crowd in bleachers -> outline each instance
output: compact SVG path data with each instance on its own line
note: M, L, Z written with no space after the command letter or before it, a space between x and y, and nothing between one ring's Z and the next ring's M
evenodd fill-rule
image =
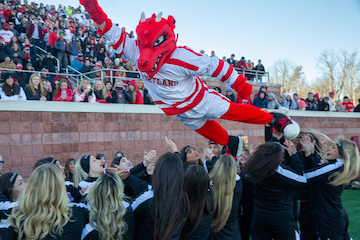
M279 96L277 96L273 93L267 91L268 87L266 86L261 86L259 92L255 94L252 100L249 96L246 100L239 97L240 96L235 97L234 91L229 87L226 88L225 96L229 98L233 102L244 104L252 104L260 108L270 109L274 109L295 110L318 111L351 112L360 112L360 98L356 106L351 102L347 96L344 96L342 101L339 99L334 101L335 93L331 91L328 96L319 96L319 93L314 94L309 92L306 99L301 97L296 93L292 94L284 92ZM217 87L215 89L221 94L221 89Z

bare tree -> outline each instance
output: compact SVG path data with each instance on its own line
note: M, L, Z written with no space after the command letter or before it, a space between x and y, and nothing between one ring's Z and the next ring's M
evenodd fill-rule
M280 59L275 62L270 71L271 72L270 81L270 82L274 83L278 83L282 84L282 93L284 89L287 92L299 92L301 88L301 83L303 84L305 83L305 79L303 77L303 73L302 71L303 67L294 65L293 63L286 59Z

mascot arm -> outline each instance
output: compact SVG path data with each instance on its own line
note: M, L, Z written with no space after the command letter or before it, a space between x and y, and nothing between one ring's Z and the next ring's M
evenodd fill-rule
M80 5L81 3L89 14L90 18L97 24L103 26L104 22L108 21L106 20L108 19L106 14L104 13L102 9L98 4L97 0L80 0Z

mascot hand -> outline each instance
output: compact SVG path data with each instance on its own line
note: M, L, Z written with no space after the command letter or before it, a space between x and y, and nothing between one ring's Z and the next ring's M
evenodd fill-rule
M252 85L246 82L247 80L247 78L240 74L237 78L235 82L232 84L231 88L233 88L238 94L241 98L246 98L251 95L252 91Z
M245 99L252 94L252 85L248 83L247 84L246 82L241 91L238 91L238 94L240 97Z
M85 7L86 11L89 13L91 19L94 20L95 23L99 25L103 23L107 20L107 16L103 11L102 9L98 4L97 0L80 0L80 4L81 4Z

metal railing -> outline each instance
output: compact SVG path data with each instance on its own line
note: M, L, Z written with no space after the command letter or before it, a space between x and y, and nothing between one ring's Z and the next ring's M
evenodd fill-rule
M250 69L246 69L234 68L239 74L243 74L242 75L247 77L249 81L264 82L269 82L269 72L262 71Z
M55 60L56 60L57 64L57 70L59 73L60 69L60 63L59 59L52 55ZM35 45L37 49L38 49L46 54L47 54L47 51L46 51L40 47L36 45ZM37 53L38 57L41 57L41 55Z

